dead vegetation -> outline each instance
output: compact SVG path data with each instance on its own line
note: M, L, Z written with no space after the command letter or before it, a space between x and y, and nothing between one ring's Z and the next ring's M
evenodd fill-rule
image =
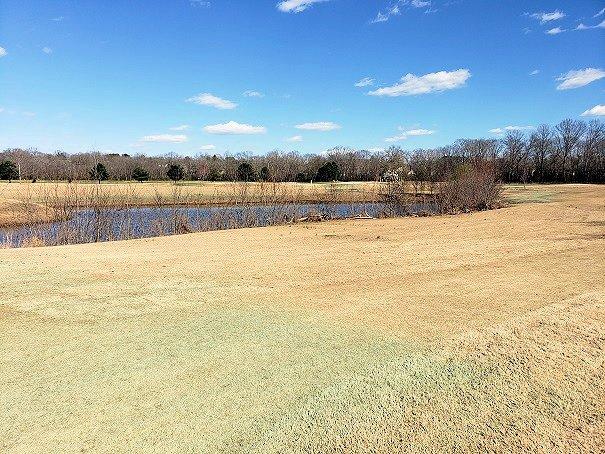
M603 445L603 355L605 287L605 189L600 186L549 186L551 201L454 216L404 218L300 224L259 229L222 231L121 242L29 249L0 249L0 371L0 448L3 452L102 451L236 451L285 452L502 451L599 452ZM542 191L544 186L514 190L516 197Z

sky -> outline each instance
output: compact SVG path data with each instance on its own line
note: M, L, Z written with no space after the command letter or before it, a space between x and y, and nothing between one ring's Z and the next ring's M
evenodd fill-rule
M605 0L514 1L510 0L176 0L164 1L148 0L0 0L0 148L17 147L73 153L89 151L157 155L172 153L180 155L249 153L261 154L275 150L319 153L336 146L379 151L392 145L412 149L445 145L459 138L500 137L509 129L528 131L542 123L556 123L565 118L605 119Z

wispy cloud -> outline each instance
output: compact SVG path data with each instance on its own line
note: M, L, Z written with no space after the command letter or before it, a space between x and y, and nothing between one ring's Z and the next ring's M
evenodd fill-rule
M52 48L48 47L43 47L42 50L43 53L48 54L52 54L53 52Z
M356 88L357 87L363 87L372 86L374 83L374 79L372 78L366 77L354 84Z
M190 4L195 7L208 7L212 4L211 3L210 1L202 0L190 0Z
M401 141L406 140L410 137L426 136L434 134L437 131L426 129L407 129L401 126L397 128L400 133L394 136L386 138L384 142L393 143Z
M551 12L540 12L531 14L530 17L537 19L543 24L552 21L559 20L565 17L565 15L561 10L556 10Z
M391 86L383 87L368 93L373 96L385 96L392 97L418 95L455 89L464 86L467 80L472 76L468 69L459 69L454 71L441 71L434 73L429 73L421 76L417 76L413 74L408 74L402 77L401 81Z
M56 22L60 22L64 20L66 18L63 16L57 16L59 17L52 18L49 20Z
M4 48L0 46L0 58L6 56L8 53L5 48Z
M304 11L310 7L314 4L328 1L330 0L286 0L278 3L277 6L278 10L283 12L290 13L299 13Z
M210 106L223 110L229 110L237 108L237 104L231 101L220 98L209 93L201 93L186 100L187 102L191 102L196 104Z
M580 115L584 116L605 116L605 105L597 105L587 110Z
M216 146L212 144L208 144L206 145L202 145L200 148L200 150L205 151L211 151L216 149Z
M248 90L243 93L243 95L246 97L259 98L263 98L265 95L262 93L258 91L252 90Z
M556 88L559 90L575 89L576 88L582 87L605 77L605 72L601 69L588 68L580 70L572 70L562 75L555 80L561 82Z
M422 8L431 6L431 1L425 0L412 0L410 4L411 4L412 7L417 8Z
M204 126L203 130L209 134L226 135L248 135L263 134L267 132L267 129L263 126L254 126L247 124L241 124L234 121L229 121L228 123Z
M534 126L516 126L511 125L507 126L498 128L490 129L489 132L493 134L500 135L510 131L519 131L530 130L534 129Z
M583 23L581 23L574 29L579 31L583 30L587 30L601 28L605 28L605 20L603 20L603 21L596 25L592 26L588 26Z
M604 13L605 15L605 8L602 9L597 13L592 17L595 18L596 18L603 15Z
M538 69L536 69L532 71L528 74L532 76L539 74L540 72L540 70Z
M295 126L296 128L301 130L318 131L331 131L336 130L341 128L341 126L335 123L331 122L313 122L311 123L306 123L300 124Z
M286 139L286 142L296 143L297 142L301 142L303 141L303 137L300 135L297 135L290 137Z
M370 23L379 23L388 21L392 16L396 16L401 14L401 8L400 10L401 0L389 6L386 10L378 12L376 16Z
M566 30L559 27L556 27L545 31L546 34L551 35L556 35L565 32Z
M190 127L190 125L184 124L182 125L176 126L169 128L170 130L175 131L184 131L189 129Z
M179 135L161 134L156 135L151 135L145 136L140 139L141 142L156 143L182 143L187 141L188 139L186 135Z

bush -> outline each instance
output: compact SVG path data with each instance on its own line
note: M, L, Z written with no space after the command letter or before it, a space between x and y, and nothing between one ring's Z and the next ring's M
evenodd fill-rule
M4 160L6 161L0 162L0 180L9 180L9 182L14 179L19 178L19 173L17 167L14 162L8 160Z
M168 178L175 182L183 179L184 177L184 172L183 168L179 165L175 164L171 164L167 172L167 174Z
M317 172L315 180L319 182L328 182L337 180L340 176L340 171L338 167L337 163L332 161L325 164L320 167Z
M147 172L144 168L136 166L133 170L132 175L132 179L133 179L139 182L148 181L150 176L149 177L149 172Z
M90 178L99 182L106 180L110 177L107 170L103 163L97 163L95 167L92 168L89 172Z
M256 177L253 167L248 162L244 162L238 166L237 173L237 177L239 181L244 181L246 182L251 181L255 181Z
M483 210L495 208L499 200L502 188L496 176L496 171L493 163L485 161L477 163L473 166L467 165L458 166L455 170L451 179L441 184L438 200L439 207L442 212L453 212Z

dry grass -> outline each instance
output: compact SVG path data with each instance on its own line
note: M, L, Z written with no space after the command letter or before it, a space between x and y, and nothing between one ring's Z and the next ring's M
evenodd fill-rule
M549 186L550 201L458 216L351 221L214 232L122 242L33 249L0 250L0 371L0 450L8 452L141 451L377 452L398 451L597 451L604 446L605 397L602 390L605 353L605 186ZM526 197L545 188L528 187Z
M283 202L321 202L335 198L344 202L367 201L375 201L380 188L378 183L366 182L338 183L316 183L312 184L292 183L250 183L212 182L181 182L177 185L184 200L191 204L212 205L220 205L230 203L235 199L240 198L244 189L250 201L263 202L269 197L274 195ZM59 202L63 199L73 199L75 193L80 201L85 201L90 190L97 183L84 181L80 181L69 184L65 182L24 182L0 183L0 198L19 200L27 200L34 203L45 203L51 194L55 201ZM176 185L170 182L103 182L101 186L103 193L114 198L119 202L126 197L139 206L154 205L158 197L166 199L172 197Z
M41 223L42 222L49 222L61 218L55 210L48 208L41 204L21 200L7 199L0 198L0 227L13 226L33 222Z

